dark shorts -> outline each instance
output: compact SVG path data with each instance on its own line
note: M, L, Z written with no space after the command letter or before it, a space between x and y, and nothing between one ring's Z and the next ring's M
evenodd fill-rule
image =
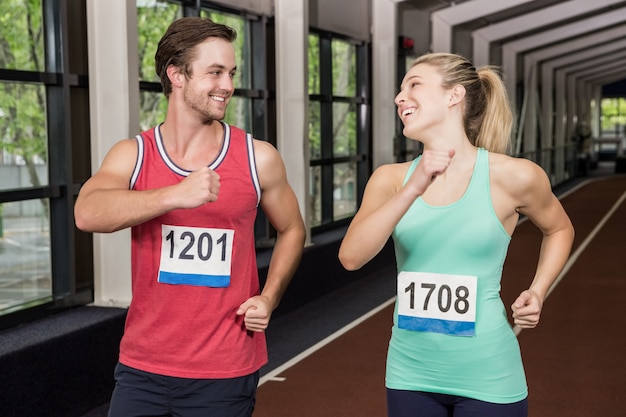
M256 391L259 379L259 372L247 376L227 379L192 379L172 377L154 374L137 370L118 363L115 369L115 376L116 384L112 395L108 417L210 417L214 416L227 417L251 417L254 408Z
M518 402L506 404L500 404L487 402L459 396L424 392L387 389L387 401L388 417L505 417L528 417L528 398Z

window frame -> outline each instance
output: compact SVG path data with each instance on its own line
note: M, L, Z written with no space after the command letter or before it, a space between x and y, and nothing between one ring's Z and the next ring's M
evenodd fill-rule
M45 89L48 173L48 185L0 191L0 203L40 199L48 199L49 209L51 294L49 301L0 315L0 329L5 329L80 305L85 305L93 301L93 271L83 262L77 262L77 255L92 253L91 239L77 232L74 225L73 204L81 185L79 178L89 169L89 164L75 166L74 161L85 156L75 154L78 147L89 155L89 126L83 122L89 119L88 96L86 38L86 7L83 3L67 5L64 0L41 0L41 7L44 43L44 71L32 71L0 69L0 79L5 82L43 85ZM68 23L75 15L83 16L82 22Z
M371 79L370 47L368 43L352 39L332 32L310 28L310 34L319 37L319 54L320 92L315 94L309 94L310 103L320 103L320 158L310 158L309 168L321 167L321 224L312 226L311 230L312 234L319 233L348 224L353 216L346 217L338 220L334 220L334 166L343 163L356 163L356 202L357 208L361 201L366 183L371 171L371 102ZM356 49L356 87L355 96L350 97L333 95L332 58L332 40L340 40L353 44ZM334 147L333 128L333 103L347 103L355 106L356 116L356 153L352 155L334 157L333 152Z

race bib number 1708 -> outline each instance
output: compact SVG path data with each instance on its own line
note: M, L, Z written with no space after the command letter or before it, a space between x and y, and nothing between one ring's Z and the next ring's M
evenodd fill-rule
M411 272L402 271L398 275L397 299L398 309L398 328L407 330L439 333L460 336L474 336L475 332L477 289L477 277L472 276Z

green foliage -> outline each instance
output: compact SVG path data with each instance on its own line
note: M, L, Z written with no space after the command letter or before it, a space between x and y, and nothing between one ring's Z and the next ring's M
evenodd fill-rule
M153 1L151 4L137 7L137 20L139 67L139 80L159 82L159 78L155 71L155 63L154 58L159 41L171 23L178 18L182 16L182 10L181 6L163 1Z
M137 16L139 79L144 81L161 83L156 72L154 59L159 41L171 23L182 16L182 6L164 1L154 0L137 6ZM162 93L147 92L143 91L140 94L140 129L145 130L151 128L165 119L167 107L167 100Z
M0 149L10 156L13 163L26 164L32 185L37 186L41 185L35 169L35 164L47 162L47 147L45 87L39 84L11 82L0 82ZM15 70L45 72L44 49L41 0L1 0L0 5L0 68Z
M0 5L0 68L33 71L44 71L43 34L41 4L41 0L1 0Z
M320 59L319 36L311 34L308 35L308 94L320 94ZM315 101L310 101L309 106L309 153L311 159L317 159L321 158L321 114L320 103Z
M626 97L620 98L607 98L601 100L601 124L603 132L615 132L617 135L622 134L626 134L626 110Z

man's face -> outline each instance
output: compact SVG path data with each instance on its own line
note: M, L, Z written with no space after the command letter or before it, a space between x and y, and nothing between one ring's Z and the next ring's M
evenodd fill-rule
M234 92L233 78L236 72L236 65L234 48L230 42L217 38L210 38L196 46L195 57L190 66L191 72L190 78L186 80L183 90L183 100L191 109L196 111L203 119L203 121L220 120L224 118L227 105Z

